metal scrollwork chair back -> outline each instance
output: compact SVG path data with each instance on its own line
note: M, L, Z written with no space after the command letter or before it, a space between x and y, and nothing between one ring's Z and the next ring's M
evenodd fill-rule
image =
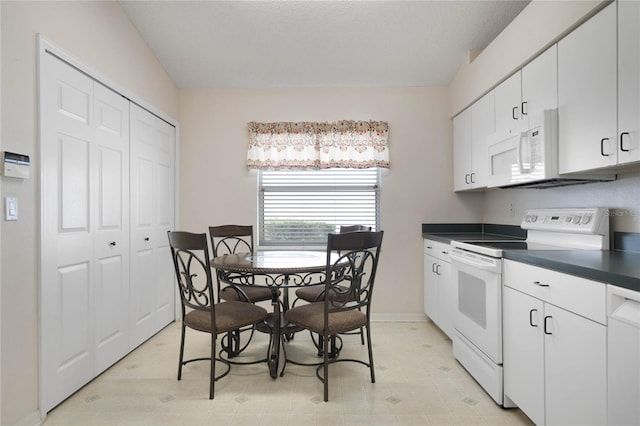
M215 298L206 233L198 234L183 232L174 232L168 231L168 237L181 300L182 328L177 380L181 380L182 366L193 361L210 360L210 399L214 399L214 382L227 375L230 369L230 363L226 360L215 357L217 336L263 320L267 317L267 311L263 308L252 304L234 301L217 303ZM184 351L186 328L211 334L211 349L209 357L184 360ZM225 371L216 376L216 360L226 365Z
M324 299L325 291L324 286L308 286L296 290L296 299L293 304L294 305L301 300L311 303L321 301ZM341 225L338 232L341 234L353 232L367 232L372 230L371 226L361 225ZM364 345L365 343L363 330L356 331L344 334L359 334L360 336L361 344ZM318 355L322 356L322 338L319 338L316 345L318 349ZM334 340L331 345L335 347L336 344Z
M262 286L254 286L254 276L247 273L228 273L216 271L217 290L218 300L247 302L252 303L272 300L272 293L269 288ZM249 225L221 225L208 227L214 258L228 254L253 253L254 248L253 226ZM250 344L256 328L252 326L229 333L221 343L222 347L228 358L233 358L242 352ZM250 332L244 344L241 343L241 332Z
M290 309L285 316L288 321L323 337L323 363L317 367L317 376L324 384L324 400L328 401L328 367L331 363L347 361L357 362L369 366L372 384L375 382L375 377L371 343L370 324L370 309L383 235L383 231L376 232L355 232L340 234L329 234L327 246L327 262L324 288L327 295L323 300ZM368 351L368 361L352 359L331 358L328 346L330 338L339 334L357 330L362 328L365 332ZM339 260L331 262L331 253L339 253Z

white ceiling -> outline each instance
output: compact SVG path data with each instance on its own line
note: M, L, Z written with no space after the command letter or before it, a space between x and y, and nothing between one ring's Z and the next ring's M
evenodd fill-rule
M185 1L130 1L120 0L122 7L179 88L226 87L299 87L436 86L448 85L469 51L486 47L527 4L529 0L415 1Z

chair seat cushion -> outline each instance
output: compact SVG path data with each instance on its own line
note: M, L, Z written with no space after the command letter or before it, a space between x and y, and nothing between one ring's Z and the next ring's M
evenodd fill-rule
M250 303L232 301L219 303L215 305L215 319L217 328L216 333L223 333L256 323L265 319L268 312L263 308ZM212 331L210 311L194 310L185 315L184 320L185 325L191 328L199 331L208 332Z
M324 334L324 302L316 302L293 308L287 311L285 315L286 320L302 327L316 333ZM328 330L328 335L332 335L346 332L358 329L367 325L367 318L364 313L355 309L350 310L329 313Z
M261 286L245 285L238 285L237 287L244 292L249 299L250 302L258 302L272 299L272 292L270 288ZM220 291L220 299L227 301L240 301L247 302L232 286L228 286ZM279 290L277 294L280 294Z
M324 300L325 285L315 285L309 286L302 287L295 291L298 298L311 303L315 302L319 302ZM340 286L342 293L336 295L332 290L329 294L333 294L334 300L339 300L343 301L347 300L352 301L354 299L351 294L348 294L348 288Z

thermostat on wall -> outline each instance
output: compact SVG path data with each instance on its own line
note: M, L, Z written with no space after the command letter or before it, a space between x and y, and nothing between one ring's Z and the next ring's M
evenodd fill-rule
M30 174L30 159L28 155L19 154L6 151L3 154L3 175L9 177L21 178L24 179L29 178Z

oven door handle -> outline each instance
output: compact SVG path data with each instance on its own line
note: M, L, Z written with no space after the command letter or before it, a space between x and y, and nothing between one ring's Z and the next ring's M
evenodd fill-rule
M463 265L469 266L483 270L495 272L499 268L499 264L493 261L489 262L478 260L473 258L456 255L454 250L451 255L450 259L452 263L457 263Z

